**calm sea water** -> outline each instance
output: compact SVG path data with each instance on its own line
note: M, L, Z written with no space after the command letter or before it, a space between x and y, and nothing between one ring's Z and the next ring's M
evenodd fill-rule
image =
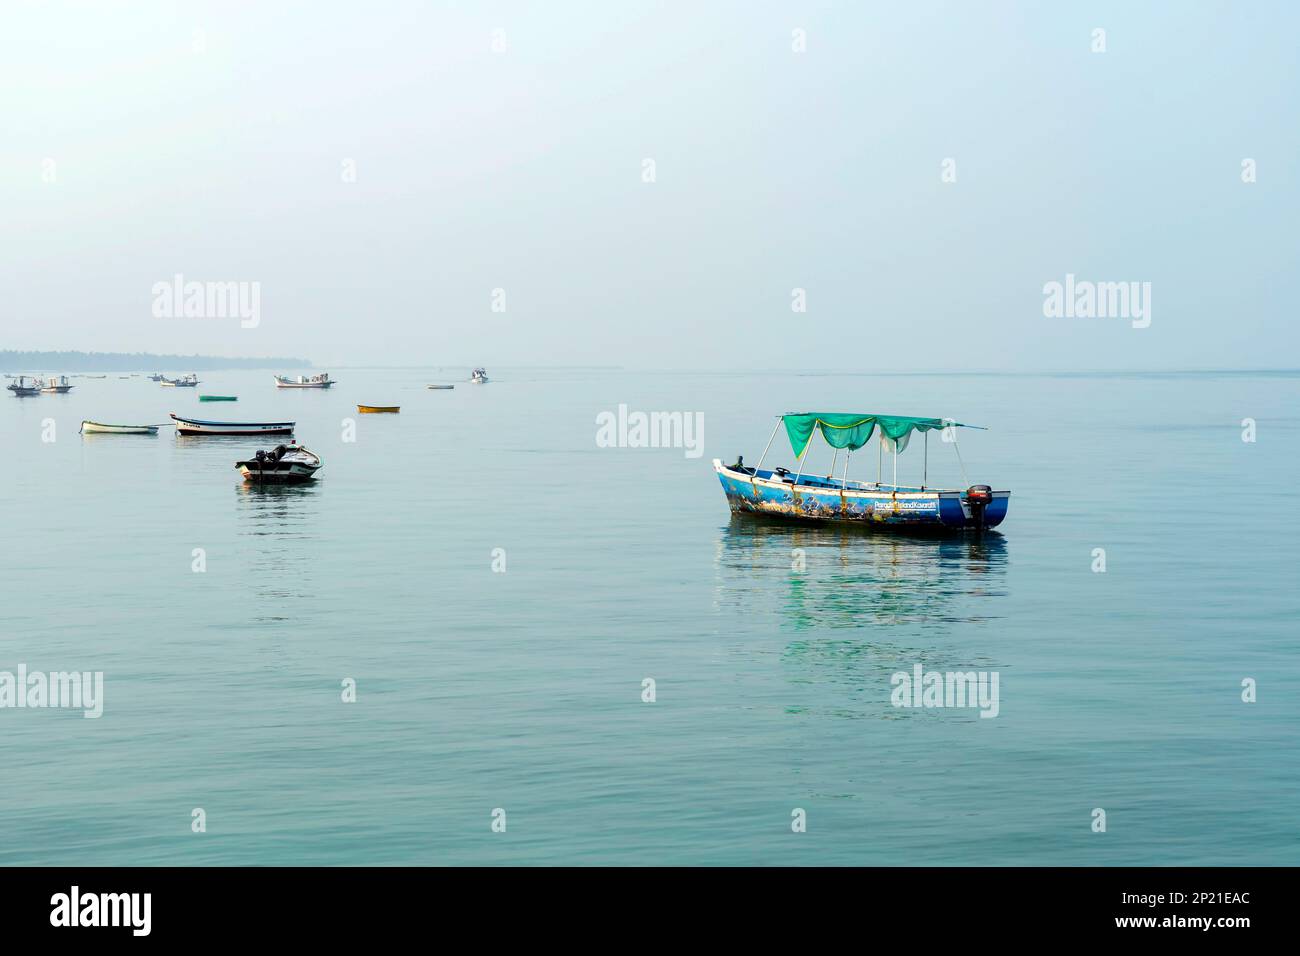
M1297 619L1300 515L1288 494L1298 461L1297 374L995 375L698 374L501 368L490 385L429 392L426 382L463 380L468 370L338 370L331 392L276 391L267 372L206 372L198 392L240 395L238 404L209 404L138 378L78 379L71 395L0 399L3 456L0 669L104 671L103 718L58 710L1 710L5 784L0 790L0 864L1300 864ZM777 412L820 409L946 415L991 427L961 435L968 479L1013 489L1009 519L984 541L931 541L731 520L709 459L758 458ZM256 440L78 436L80 420L164 422L171 410L209 418L297 420L298 438L326 460L316 486L266 491L244 488L232 462L260 446ZM894 709L889 677L920 662L926 669L998 671L1001 712ZM704 412L704 452L596 447L595 416L624 402L633 410ZM965 484L950 448L931 443L931 483ZM356 416L355 403L401 404L400 416ZM918 477L916 447L901 458L900 480ZM1257 703L1241 702L1242 679L1258 681ZM807 833L791 832L792 809L807 811ZM1258 421L1258 442L1240 440L1245 417ZM190 832L194 807L206 811L207 833ZM1090 830L1095 807L1107 810L1107 833ZM343 679L356 679L357 702L340 701ZM506 810L506 833L491 832L493 808ZM1107 572L1092 572L1094 548L1105 548ZM656 702L642 702L643 679L656 681ZM356 442L344 442L343 419L356 419ZM874 478L872 455L849 473Z

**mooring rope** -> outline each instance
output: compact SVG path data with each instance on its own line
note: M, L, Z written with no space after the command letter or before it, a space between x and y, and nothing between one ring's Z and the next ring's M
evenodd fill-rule
M953 429L953 441L963 478L964 482L968 488L971 483L964 467L964 463L960 454L960 450L955 428Z

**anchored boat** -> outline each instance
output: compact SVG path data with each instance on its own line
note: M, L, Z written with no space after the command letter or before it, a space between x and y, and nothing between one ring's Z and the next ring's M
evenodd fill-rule
M65 394L71 391L74 386L69 383L67 376L51 376L41 388L41 392L49 394Z
M979 531L999 525L1007 514L1010 491L994 491L988 485L976 484L963 490L928 488L928 432L939 429L956 450L956 428L978 428L947 419L843 413L800 413L780 416L756 468L745 466L741 457L732 466L714 458L713 463L733 512L767 515L785 519L856 523L890 530ZM918 431L925 439L923 481L918 487L897 484L897 458ZM850 454L867 445L879 428L878 477L874 483L847 479ZM798 463L795 472L783 467L765 471L761 465L783 423ZM817 432L835 451L829 474L825 478L804 472L808 451ZM893 454L893 482L883 483L883 456L887 451ZM838 451L845 450L846 458L840 478L834 474Z
M256 422L218 422L183 418L170 412L170 416L176 424L178 435L251 435L274 434L293 434L295 422L260 423Z
M80 431L85 434L120 434L143 435L156 435L160 425L121 425L100 423L86 420L81 423Z
M237 396L202 395L201 394L198 398L200 402L218 402L237 401Z
M380 406L360 405L357 406L359 413L367 414L380 413L396 413L400 412L400 406Z
M169 379L164 377L160 377L159 381L162 386L167 387L195 387L200 383L195 373L190 374L177 379Z
M470 381L474 384L485 384L490 381L484 368L476 368L473 371Z
M312 376L298 376L296 380L290 378L286 376L277 375L273 377L277 388L292 388L327 389L336 383L331 380L328 373L320 373Z
M454 385L446 384L429 384L425 387L432 390L449 390L454 389Z
M6 387L9 390L17 397L35 396L39 394L41 390L41 385L39 379L34 379L23 375L19 375L14 382Z
M236 466L246 481L266 483L297 483L312 480L322 465L320 457L303 446L292 443L280 445L270 451L258 450L253 458L236 462Z

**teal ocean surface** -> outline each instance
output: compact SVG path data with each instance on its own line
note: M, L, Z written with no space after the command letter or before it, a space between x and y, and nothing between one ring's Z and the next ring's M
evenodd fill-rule
M332 391L276 391L269 372L206 372L197 391L165 389L143 378L75 379L72 394L0 399L3 458L0 671L103 671L103 717L56 709L0 709L5 785L0 790L0 863L13 865L472 864L1300 864L1299 513L1286 490L1300 460L1299 374L889 375L800 372L682 373L493 368L489 386L466 385L467 370L336 369ZM960 435L967 482L948 446L930 442L931 484L982 482L1013 490L1008 520L987 538L917 539L732 519L709 460L756 462L778 413L813 409L949 416L991 428ZM314 487L245 488L232 463L275 439L79 436L79 421L165 422L169 411L210 419L297 420L297 436L326 462ZM924 669L999 673L999 712L892 707L891 674ZM703 413L703 450L598 447L596 416L619 408ZM900 481L920 478L916 444L900 458ZM402 405L400 415L357 416L356 403ZM849 477L875 478L875 455L861 455ZM831 452L814 447L809 470L825 474ZM238 403L199 404L196 393L239 395ZM778 436L775 463L792 465L788 443ZM205 812L207 832L191 832L193 809ZM1093 809L1106 810L1106 832L1093 832ZM1241 440L1245 418L1257 422L1257 441ZM1244 679L1256 681L1257 701L1242 702ZM806 832L791 831L795 808L806 811Z

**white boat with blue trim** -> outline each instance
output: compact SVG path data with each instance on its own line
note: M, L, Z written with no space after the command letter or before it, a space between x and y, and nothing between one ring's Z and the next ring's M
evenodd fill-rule
M290 434L294 432L295 422L224 422L183 418L173 413L169 414L175 423L178 435L217 435L236 436Z

